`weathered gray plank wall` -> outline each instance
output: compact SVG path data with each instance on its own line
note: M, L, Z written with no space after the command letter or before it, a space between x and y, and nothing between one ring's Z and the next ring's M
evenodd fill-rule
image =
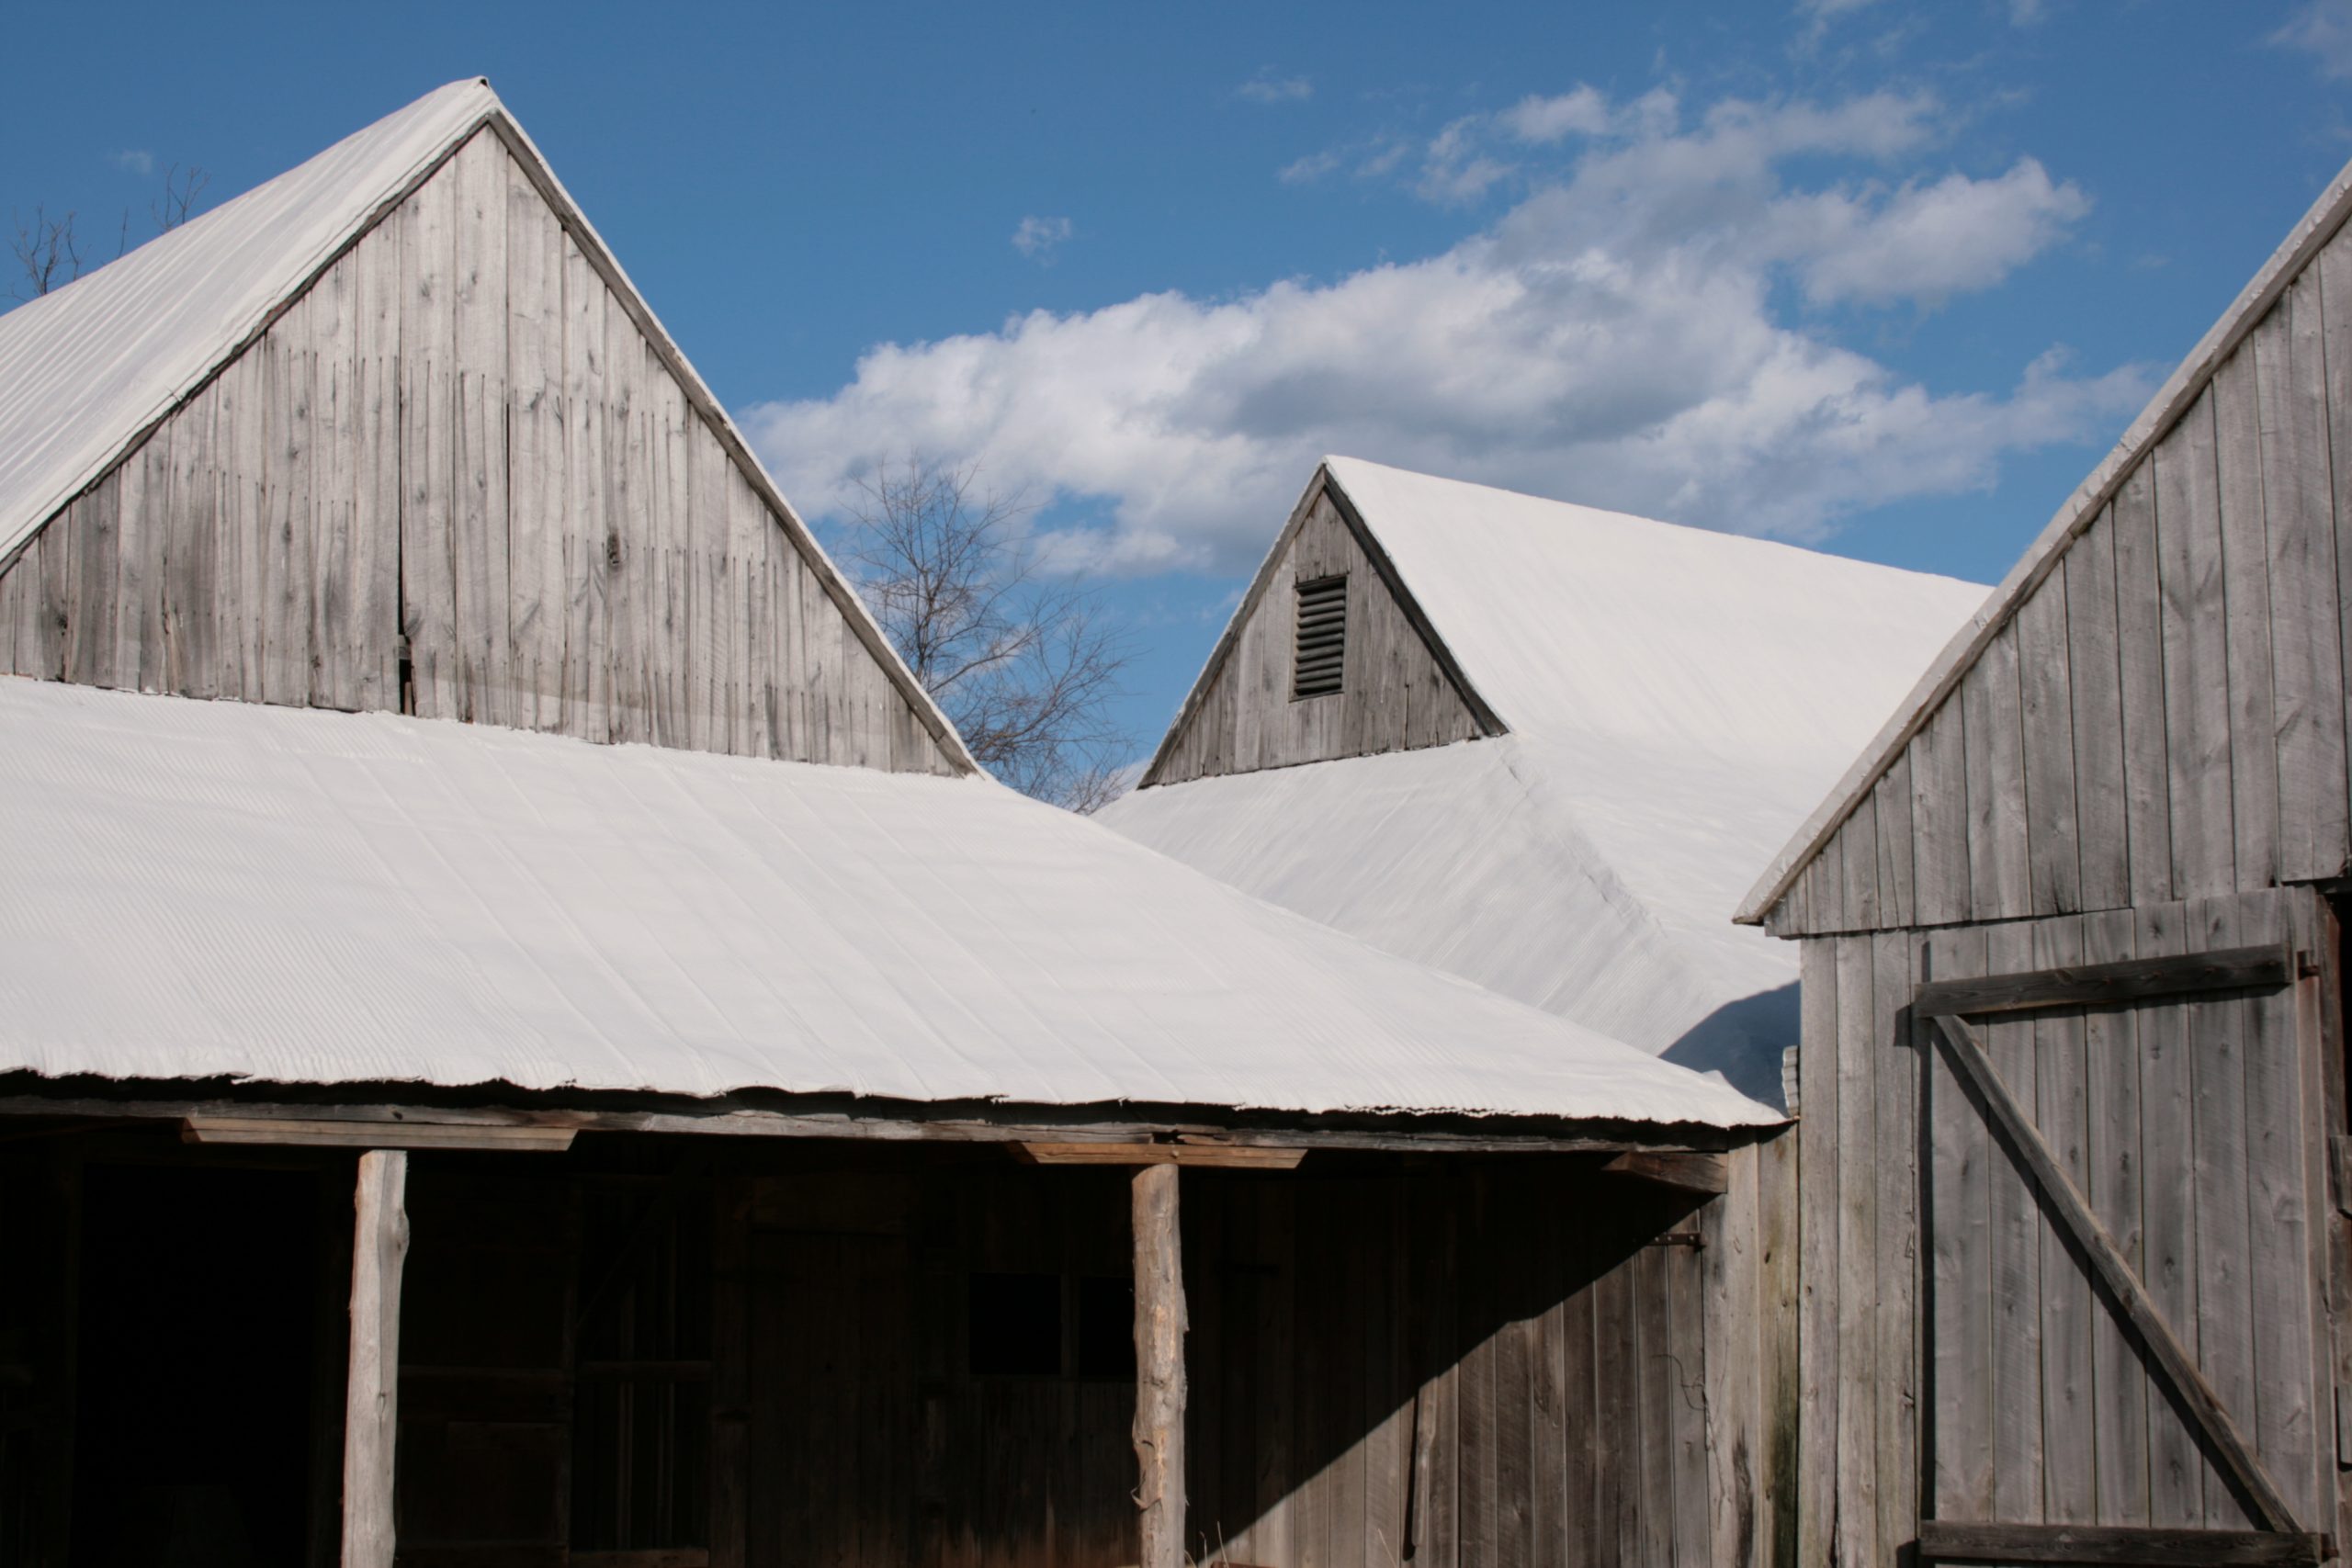
M955 765L830 594L840 592L755 491L636 321L493 130L481 130L331 268L275 324L94 489L52 520L0 580L0 671L104 686L345 709L401 710L405 634L412 712L610 740L911 771L955 772Z
M1894 1565L1927 1508L1946 1520L2242 1529L2246 1518L2020 1173L1908 1010L1919 982L2288 941L2316 957L2334 938L2317 894L2287 888L1935 931L1845 935L1805 942L1801 1090L1801 1562ZM2290 990L2154 1000L2129 1008L2040 1011L1981 1026L1995 1066L2130 1259L2308 1529L2336 1529L2336 1468L2325 1153L2333 1090L2317 1026L2324 982L2310 976Z
M2328 243L2104 507L1767 919L1782 935L1928 926L2125 908L2335 876L2352 861L2344 634L2352 609L2352 231Z
M1286 550L1245 608L1229 643L1214 655L1210 683L1171 736L1146 782L1157 784L1340 758L1445 744L1480 734L1479 722L1390 593L1329 495L1319 492L1310 500ZM1348 575L1347 637L1340 694L1292 701L1295 583L1342 573Z

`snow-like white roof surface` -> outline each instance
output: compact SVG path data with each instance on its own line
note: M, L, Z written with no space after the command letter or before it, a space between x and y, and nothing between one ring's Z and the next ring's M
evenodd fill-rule
M1750 881L1984 594L1978 585L1334 457L1326 466L1471 682L1511 733L1495 739L1141 789L1102 813L1106 824L1275 903L1675 1059L1725 1070L1755 1093L1773 1090L1780 1047L1795 1042L1793 991L1774 1008L1753 999L1794 986L1795 952L1729 919Z
M108 467L125 447L266 324L273 312L450 146L501 106L485 79L449 84L334 145L296 168L197 218L68 285L0 315L0 559Z
M412 1081L709 1094L751 1088L932 1100L990 1098L1045 1106L1124 1100L1298 1111L1462 1111L1731 1127L1775 1119L1729 1089L1565 1021L1386 955L985 780L933 778L583 742L447 722L188 701L0 678L0 1069L140 1079L224 1076L276 1082Z

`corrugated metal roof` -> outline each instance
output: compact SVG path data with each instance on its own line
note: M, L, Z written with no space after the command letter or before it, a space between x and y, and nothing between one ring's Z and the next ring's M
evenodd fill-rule
M751 1088L934 1100L989 1098L1045 1105L1127 1100L1295 1111L1458 1111L1729 1126L1775 1120L1734 1092L1578 1026L1396 959L996 784L581 742L452 723L200 702L0 679L0 1069L142 1079L222 1076L285 1083L409 1081L709 1094Z
M1749 880L1983 596L1982 586L1336 457L1325 466L1463 671L1510 734L1442 748L1138 789L1102 813L1105 823L1267 899L1647 1049L1724 1071L1759 1095L1774 1092L1780 1047L1795 1043L1793 990L1777 1010L1753 1000L1795 985L1795 952L1729 921Z

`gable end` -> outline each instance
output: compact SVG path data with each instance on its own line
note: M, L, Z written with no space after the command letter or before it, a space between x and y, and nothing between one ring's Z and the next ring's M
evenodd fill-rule
M1508 729L1467 679L1336 479L1323 467L1317 472L1288 520L1145 773L1141 787L1500 735ZM1336 581L1339 590L1324 587L1312 609L1302 593Z

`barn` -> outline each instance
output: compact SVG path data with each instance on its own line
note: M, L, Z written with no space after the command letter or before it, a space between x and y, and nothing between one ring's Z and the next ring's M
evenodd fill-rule
M2343 920L2347 832L2346 637L2352 609L2352 169L2332 185L1961 633L1746 900L1739 918L1801 944L1801 1559L1815 1562L2314 1562L2335 1556L2352 1470L2352 1239L2346 1228Z
M1317 470L1135 791L1100 814L1105 824L1247 891L1408 957L1730 1080L1755 1099L1780 1101L1781 1054L1797 1041L1796 963L1785 947L1726 922L1751 872L1809 811L1984 593L1981 586L1333 457Z
M1709 1348L1755 1336L1770 1259L1712 1197L1779 1113L1600 1032L1381 953L979 777L959 742L487 83L457 82L75 284L0 317L0 1563L512 1564L693 1568L777 1563L1425 1563L1731 1562L1792 1525L1791 1445L1770 1426L1757 1362Z

